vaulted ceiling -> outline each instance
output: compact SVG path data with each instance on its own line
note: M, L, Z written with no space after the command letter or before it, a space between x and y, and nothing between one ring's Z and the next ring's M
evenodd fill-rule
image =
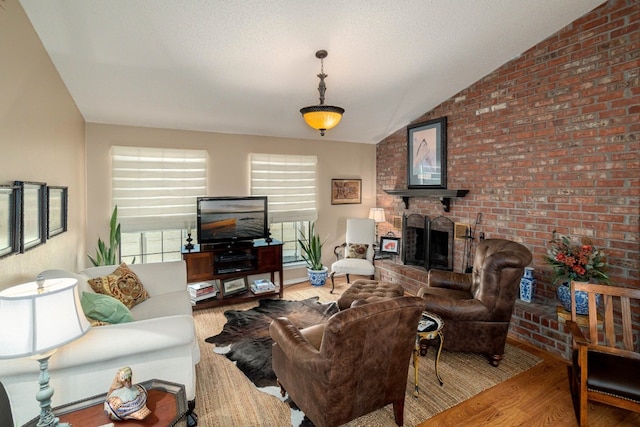
M295 0L19 0L86 121L90 122L282 137L376 143L602 3L602 0L319 0L315 1ZM342 123L322 137L302 121L299 108L317 104L320 62L314 55L319 48L329 51L323 67L327 77L326 103L346 109Z

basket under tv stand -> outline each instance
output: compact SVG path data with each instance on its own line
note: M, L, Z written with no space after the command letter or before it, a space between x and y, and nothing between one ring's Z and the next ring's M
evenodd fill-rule
M187 275L187 283L218 280L219 291L215 297L196 303L192 309L199 309L237 303L258 298L265 298L275 296L282 298L284 289L283 282L282 242L274 239L270 242L261 239L250 242L235 242L227 244L207 245L196 245L190 250L182 249L182 256L186 263ZM225 296L221 281L266 273L270 273L270 281L276 285L275 291L258 294L253 294L250 289L240 293ZM276 271L278 275L278 282L274 280ZM252 281L247 278L249 286Z

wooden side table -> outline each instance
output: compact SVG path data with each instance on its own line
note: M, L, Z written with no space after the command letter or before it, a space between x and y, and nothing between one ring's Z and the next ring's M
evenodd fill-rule
M152 412L143 420L112 421L104 412L103 406L106 396L106 392L103 394L53 408L54 414L63 422L69 423L74 426L100 426L111 423L118 427L147 426L171 426L186 427L187 399L184 385L155 379L139 383L144 386L148 393L146 406ZM22 427L36 427L39 417L38 416Z
M414 397L418 397L419 393L418 377L419 363L419 355L425 356L428 346L421 349L421 340L431 340L437 337L439 338L439 345L435 360L435 370L436 376L441 386L444 385L438 371L438 365L439 359L443 345L444 337L442 331L445 322L437 315L425 311L422 314L418 327L413 357L414 371L414 378L415 384Z

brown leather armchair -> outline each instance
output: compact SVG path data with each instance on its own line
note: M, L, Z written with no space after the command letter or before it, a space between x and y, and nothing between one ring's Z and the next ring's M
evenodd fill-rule
M488 239L480 242L476 248L472 273L459 273L434 269L429 271L427 286L420 288L417 295L426 301L425 310L436 314L444 320L444 348L449 350L471 352L485 354L493 366L497 366L503 357L506 340L514 304L519 292L519 285L525 266L529 265L532 259L532 253L521 244L507 240L497 239Z
M401 426L403 422L404 405L409 363L415 343L417 326L425 301L415 297L401 297L388 300L353 306L334 315L324 324L300 330L286 318L275 319L270 326L270 333L275 342L272 351L272 366L284 395L285 390L296 404L317 427L337 426L392 403L396 424Z

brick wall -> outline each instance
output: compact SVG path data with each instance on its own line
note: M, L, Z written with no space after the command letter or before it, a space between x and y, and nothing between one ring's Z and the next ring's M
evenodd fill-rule
M379 225L380 234L392 231L400 235L390 219L406 213L417 212L431 217L445 215L456 222L473 225L479 212L483 215L475 233L483 232L488 237L505 238L521 242L531 250L538 286L534 302L545 305L556 305L555 290L550 283L550 270L542 260L553 231L574 236L586 236L608 253L611 277L615 283L628 286L640 286L640 8L638 0L610 1L567 26L412 122L417 123L445 116L448 121L447 161L448 189L470 189L467 197L452 199L450 212L444 213L438 198L412 198L407 211L400 197L387 195L384 190L407 188L407 131L404 127L377 144L377 205L384 208L389 222ZM464 240L456 240L454 270L464 270Z
M553 290L547 286L550 270L541 260L554 229L563 234L590 237L597 246L607 249L611 266L610 273L616 283L640 287L639 212L640 176L640 1L610 1L584 16L414 121L418 123L443 116L448 117L448 188L471 190L466 197L452 200L450 212L444 213L438 199L413 198L407 211L399 197L386 195L385 189L406 188L407 139L406 128L400 129L377 144L377 205L385 208L388 219L411 211L433 216L444 214L455 221L474 225L477 213L483 213L478 229L490 237L508 238L523 243L533 252L537 279L542 282L539 298L553 298ZM464 240L456 242L456 270L461 270ZM392 231L399 233L390 222L380 225L381 234Z

